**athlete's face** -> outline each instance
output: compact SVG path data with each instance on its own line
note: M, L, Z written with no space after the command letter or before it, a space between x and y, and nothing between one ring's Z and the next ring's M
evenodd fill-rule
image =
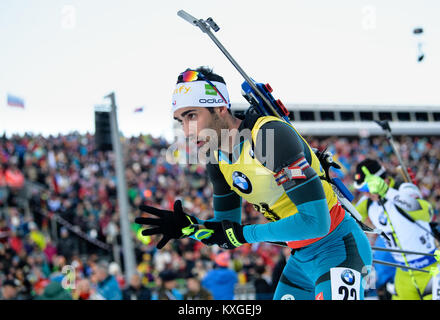
M176 110L174 113L174 119L181 123L186 138L187 138L199 148L213 139L213 131L215 131L217 138L220 138L221 130L227 128L227 123L221 115L223 111L218 108L211 108L215 112L210 112L208 108L198 107L186 107Z

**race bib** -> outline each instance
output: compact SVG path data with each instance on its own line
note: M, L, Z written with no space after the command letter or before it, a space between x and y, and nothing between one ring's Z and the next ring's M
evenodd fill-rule
M330 276L332 296L332 300L360 300L360 293L361 275L358 271L348 268L342 267L330 268Z

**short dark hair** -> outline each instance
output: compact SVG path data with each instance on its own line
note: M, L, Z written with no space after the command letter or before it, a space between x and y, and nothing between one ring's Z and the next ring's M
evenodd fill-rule
M196 69L187 68L184 72L193 70L203 74L204 77L210 81L216 81L221 83L226 84L225 80L219 75L213 72L213 69L207 66L201 66ZM184 82L183 81L181 73L178 77L177 82L178 83Z
M215 112L214 108L207 108L210 113L212 114L216 113ZM227 107L228 113L232 115L232 113L229 107L228 109Z

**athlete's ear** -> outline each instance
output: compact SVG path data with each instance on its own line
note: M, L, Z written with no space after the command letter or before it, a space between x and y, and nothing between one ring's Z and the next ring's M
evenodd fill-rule
M228 112L228 108L226 106L223 106L215 108L218 109L218 114L223 116L227 114Z

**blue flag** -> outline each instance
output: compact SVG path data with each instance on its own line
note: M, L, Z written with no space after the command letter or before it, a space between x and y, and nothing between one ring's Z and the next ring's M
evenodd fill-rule
M139 107L135 109L134 108L134 113L143 112L143 107Z

